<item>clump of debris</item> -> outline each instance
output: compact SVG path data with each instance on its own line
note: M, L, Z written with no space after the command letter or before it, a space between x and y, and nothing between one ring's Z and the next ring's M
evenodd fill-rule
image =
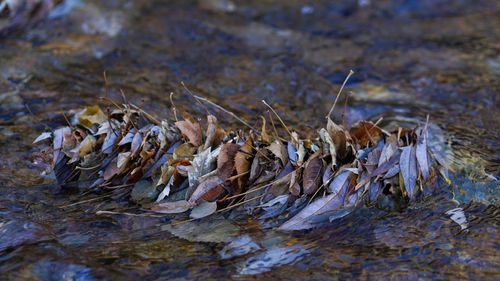
M443 182L448 182L446 161L428 147L428 122L412 129L402 128L389 132L380 127L378 122L361 120L348 129L330 119L334 106L326 118L326 127L320 129L315 139L304 139L295 131L287 127L271 106L264 102L276 116L288 136L279 136L272 118L273 133L269 133L264 117L258 130L228 111L250 129L232 131L221 128L216 117L212 115L206 116L206 122L187 116L178 120L174 107L175 120L159 120L131 103L117 104L107 115L97 106L89 106L75 114L70 125L40 135L34 143L46 144L35 157L47 164L46 173L53 172L61 185L73 182L92 181L90 188L105 190L124 189L132 200L151 212L165 214L189 212L190 219L199 219L216 213L238 210L261 220L280 220L279 230L296 230L312 228L320 222L343 217L361 205L377 204L389 198L404 205L430 194ZM207 99L193 94L193 98L216 105Z

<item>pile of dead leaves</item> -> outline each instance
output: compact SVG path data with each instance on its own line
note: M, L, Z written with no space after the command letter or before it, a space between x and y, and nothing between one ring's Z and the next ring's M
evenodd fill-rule
M445 178L446 163L427 146L428 134L427 125L388 132L370 121L360 121L349 129L337 124L327 117L326 128L320 129L317 139L302 139L298 133L287 129L287 139L267 133L264 117L261 130L226 131L219 126L215 116L209 114L204 121L188 117L174 122L160 121L131 104L123 104L106 114L97 106L88 107L73 116L72 125L41 134L34 142L47 144L36 159L47 162L48 172L54 172L60 184L78 181L93 181L92 188L105 189L127 189L134 201L154 212L167 214L188 212L193 220L219 212L236 209L263 220L281 220L280 230L311 229L317 222L343 217L360 204L374 204L383 197L390 197L406 203L432 192L438 185L438 180Z

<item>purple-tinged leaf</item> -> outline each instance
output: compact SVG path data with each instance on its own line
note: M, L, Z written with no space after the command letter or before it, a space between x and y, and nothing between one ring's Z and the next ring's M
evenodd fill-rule
M135 128L132 128L120 141L118 144L120 146L125 144L130 143L132 142L136 132Z
M393 166L398 164L400 160L400 157L401 153L399 150L389 159L390 160L385 162L374 170L370 175L370 177L375 177L381 174L385 173L393 167Z
M318 215L328 212L336 210L342 206L344 202L345 197L347 190L348 184L344 184L341 190L337 193L333 193L321 198L315 200L304 208L296 215L279 227L279 230L287 231L296 230L301 230L308 229L314 227L314 224L309 220L313 218Z
M415 147L411 145L402 148L402 151L399 164L405 187L408 193L411 200L414 200L416 193L416 181L417 175L416 160L416 156Z
M422 174L423 179L426 180L429 178L429 164L427 150L427 131L422 129L419 129L417 135L416 156L418 164L419 167Z
M140 147L142 143L143 137L142 133L139 131L134 135L131 146L131 152L134 156Z
M334 194L338 194L342 189L348 182L348 179L351 174L351 172L347 170L345 170L340 172L340 173L336 175L328 187L328 192Z

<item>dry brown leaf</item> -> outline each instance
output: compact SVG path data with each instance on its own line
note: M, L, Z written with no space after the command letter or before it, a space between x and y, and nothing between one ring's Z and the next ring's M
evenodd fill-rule
M236 144L232 143L227 143L222 146L221 150L217 159L217 166L218 174L221 179L225 180L230 177L233 173L235 166L235 158L240 146Z
M107 181L114 177L119 171L117 164L117 158L115 158L107 167L104 172L103 174L103 178L106 182Z
M184 120L175 122L176 127L179 129L182 134L189 142L190 143L196 147L202 145L202 131L200 125L196 122L192 122L188 119Z
M291 175L290 185L289 186L289 193L295 196L299 196L301 191L301 187L299 183L299 174L298 170L294 170Z
M342 126L338 125L335 123L329 118L328 117L327 126L327 130L335 146L336 152L338 156L340 159L344 159L347 155L347 143L348 137L347 139L346 131Z
M253 140L249 136L245 143L240 149L237 153L235 157L235 166L237 175L241 175L243 176L238 177L236 181L237 181L235 190L233 190L233 194L238 194L242 192L246 187L246 182L248 179L248 175L243 175L244 174L250 171L251 162L253 157Z
M194 203L198 204L202 202L209 201L214 201L218 199L223 193L224 195L225 190L223 186L224 181L217 176L213 176L208 178L204 181L199 184L193 193L188 201L194 204Z
M318 154L311 156L311 158L306 162L304 170L303 179L303 188L305 194L314 194L318 188L321 177L322 169L322 160L320 159Z
M383 138L384 134L381 128L369 121L360 121L350 128L349 132L354 141L361 147L365 147L372 146L376 144Z

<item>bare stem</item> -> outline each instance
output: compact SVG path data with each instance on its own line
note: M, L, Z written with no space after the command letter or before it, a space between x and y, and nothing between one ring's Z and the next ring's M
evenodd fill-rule
M354 73L353 69L352 71L351 69L350 71L343 83L340 89L332 106L326 117L326 118L330 118L331 115L340 96L342 92L342 91L346 84L348 80Z

